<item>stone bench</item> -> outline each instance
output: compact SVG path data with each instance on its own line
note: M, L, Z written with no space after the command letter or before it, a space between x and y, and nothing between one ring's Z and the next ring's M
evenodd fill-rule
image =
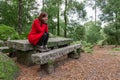
M10 47L0 47L0 52L4 52L2 53L7 52L8 52L9 48Z
M29 40L11 40L7 41L7 43L8 47L18 50L25 51L34 50L35 47L31 45L28 41ZM68 38L49 38L48 43L48 47L57 47L67 45L71 43L72 41L72 39Z
M7 45L7 41L4 41L0 40L0 52L3 53L11 53L12 51Z
M4 41L0 40L0 46L3 46L4 45Z
M36 53L35 46L33 46L27 41L29 40L11 40L7 41L7 44L9 48L11 48L16 51L17 55L16 53L17 59L18 62L28 66L34 65L33 64L31 60L31 54L35 54ZM72 39L68 38L49 38L48 43L48 47L52 49L63 47L69 45L72 41Z
M0 40L0 47L3 46L1 47L6 47L7 45L7 41L4 41Z
M64 47L52 50L48 52L40 53L32 54L32 56L31 57L33 62L37 64L40 64L41 68L42 66L44 70L48 72L46 73L52 73L54 70L54 63L56 59L65 55L68 55L68 57L73 58L79 58L80 53L80 49L81 45L79 44L73 44L75 45L71 45Z

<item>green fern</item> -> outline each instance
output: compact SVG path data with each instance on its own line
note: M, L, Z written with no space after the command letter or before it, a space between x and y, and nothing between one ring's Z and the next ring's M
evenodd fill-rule
M12 27L1 24L0 27L0 40L7 41L5 40L12 39L18 39L19 37L18 33L13 29L15 28L12 28Z

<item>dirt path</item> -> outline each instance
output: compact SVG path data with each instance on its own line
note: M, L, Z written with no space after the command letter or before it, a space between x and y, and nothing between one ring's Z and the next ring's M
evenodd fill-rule
M22 71L20 75L17 80L120 80L120 51L112 51L109 47L105 48L101 48L95 47L93 53L94 54L82 53L80 58L76 60L72 59L67 59L58 63L58 67L55 70L55 72L49 75L47 75L44 73L39 73L39 65L38 65L31 67L28 68L19 64L18 64L20 68Z

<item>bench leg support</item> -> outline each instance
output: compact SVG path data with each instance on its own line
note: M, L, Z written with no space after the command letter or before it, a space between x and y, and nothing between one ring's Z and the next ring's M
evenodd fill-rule
M31 66L34 65L31 59L31 54L34 54L36 52L34 51L17 51L17 60L18 62L27 66Z
M53 73L55 71L55 67L53 62L52 64L47 63L39 66L41 66L41 70L42 69L49 74Z
M68 57L74 59L78 59L80 56L80 49L75 49L74 51L68 54Z

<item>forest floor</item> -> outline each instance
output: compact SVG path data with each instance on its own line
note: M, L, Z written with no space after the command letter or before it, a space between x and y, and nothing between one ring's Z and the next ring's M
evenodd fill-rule
M92 54L88 53L81 53L81 57L78 59L68 59L68 58L63 60L63 61L58 62L58 66L56 67L55 72L49 75L43 72L39 69L39 65L36 65L31 67L27 67L17 63L21 70L21 74L20 75L17 79L18 80L120 80L120 49L119 51L115 51L109 46L102 48L95 46Z

